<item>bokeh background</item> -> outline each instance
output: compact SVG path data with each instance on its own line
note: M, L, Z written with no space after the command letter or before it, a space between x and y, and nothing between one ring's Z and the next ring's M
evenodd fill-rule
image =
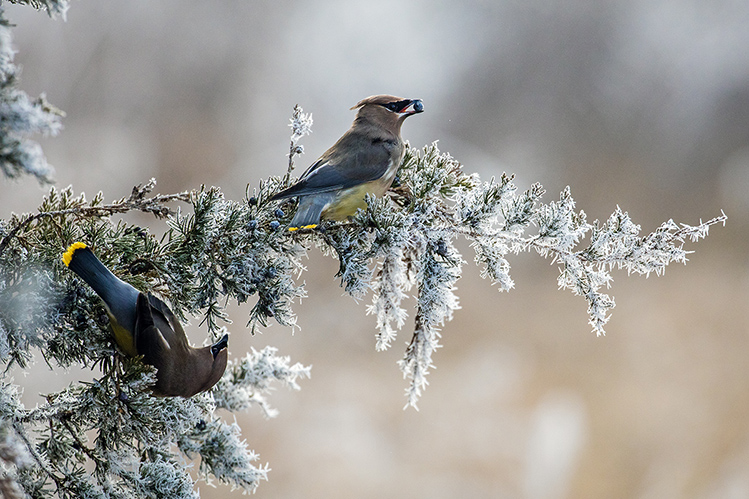
M304 168L337 139L354 117L348 108L366 95L387 93L424 100L426 112L407 121L403 134L416 147L434 141L484 178L510 171L521 189L538 180L547 188L547 201L567 185L590 220L607 218L618 204L649 232L668 219L694 224L725 212L730 220L697 245L688 265L669 267L665 276L646 279L617 271L612 291L617 303L605 337L597 339L588 326L584 300L556 290L556 268L532 253L511 259L517 289L501 295L469 263L458 285L462 308L448 325L419 411L403 410L405 383L396 365L410 336L408 325L389 352L374 351L374 318L365 314L365 305L345 296L334 278L337 262L311 250L306 280L309 297L295 307L301 329L293 333L276 325L253 337L243 326L248 309L233 308L231 356L269 344L314 369L299 393L280 389L271 398L281 415L266 421L257 410L235 416L249 444L273 470L256 497L593 498L749 498L749 9L749 3L729 0L535 1L496 0L432 1L293 0L201 2L136 0L127 2L73 1L66 23L26 7L8 6L24 91L33 96L46 91L48 100L66 112L63 134L41 142L56 171L57 185L113 199L127 195L132 186L156 176L160 193L175 192L204 184L221 186L228 198L242 198L247 184L285 171L291 109L298 103L316 119L299 166ZM0 216L34 209L46 192L28 177L18 182L0 181ZM40 363L36 373L21 379L27 404L33 405L55 385L95 375L91 372L53 373ZM235 497L240 492L200 485L202 497ZM202 342L205 332L193 324L189 332L195 343ZM164 222L135 217L158 233Z

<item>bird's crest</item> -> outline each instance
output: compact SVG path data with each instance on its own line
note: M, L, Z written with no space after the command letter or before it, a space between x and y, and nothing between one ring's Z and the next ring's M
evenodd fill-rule
M363 99L350 109L353 110L362 107L369 104L376 104L383 105L392 102L404 100L402 98L390 95L374 95Z

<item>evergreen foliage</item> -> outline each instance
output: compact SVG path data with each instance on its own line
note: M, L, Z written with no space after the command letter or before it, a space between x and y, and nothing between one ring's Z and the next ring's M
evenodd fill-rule
M3 9L0 5L0 170L7 177L16 178L24 174L34 175L41 183L50 183L53 169L47 162L39 144L31 140L30 136L38 134L45 135L56 135L61 129L60 117L64 114L47 102L43 94L34 101L24 92L17 88L19 69L13 64L14 52L11 41L11 26L5 17ZM46 8L51 15L58 13L64 15L68 3L51 0L18 3L29 3L37 8Z
M299 390L298 379L310 376L310 368L292 363L270 346L230 362L222 379L211 391L189 398L153 398L147 388L155 379L154 369L120 353L114 345L102 303L93 291L63 265L59 256L74 241L84 241L117 276L143 291L152 291L167 299L179 318L199 317L211 342L225 333L227 302L252 303L246 323L251 331L276 323L294 328L297 320L291 306L306 293L299 281L307 253L315 248L338 258L340 285L356 300L372 293L367 312L376 316L376 350L388 349L409 318L402 301L413 291L416 301L411 338L399 366L408 379L407 406L415 407L424 389L443 328L460 306L455 287L466 261L454 244L460 236L469 241L482 276L504 292L514 288L507 256L533 250L559 267L558 285L586 299L590 326L601 336L615 301L602 290L612 284L611 270L661 275L669 263L688 261L684 243L706 237L710 226L726 222L725 214L694 226L667 222L650 234L641 235L641 229L619 207L607 221L589 223L583 210L578 212L568 187L556 201L543 202L544 189L537 183L520 192L509 175L487 181L464 171L461 164L433 144L417 150L409 147L393 188L384 198L368 198L368 206L346 223L325 223L313 230L285 231L294 210L293 199L271 204L268 200L290 182L295 156L304 152L298 140L310 132L311 118L298 107L293 112L288 174L263 180L240 201L228 200L216 186L168 195L151 195L156 181L135 187L130 195L106 205L100 192L90 201L72 190L51 188L35 214L14 215L0 222L0 358L4 367L0 388L0 492L6 497L198 497L187 459L201 460L197 478L253 492L269 471L241 438L239 426L224 422L215 410L239 411L258 406L268 418L276 414L266 397L273 382ZM12 178L27 172L46 182L51 171L36 145L26 139L29 133L55 133L59 128L58 116L42 101L32 102L16 88L6 21L0 27L0 133L3 174ZM54 370L77 364L97 370L95 375L46 396L45 403L32 409L22 405L18 386L6 374L12 365L30 370L34 351ZM115 219L117 214L138 210L153 214L165 230L159 239L148 229ZM29 2L52 13L65 13L63 2Z

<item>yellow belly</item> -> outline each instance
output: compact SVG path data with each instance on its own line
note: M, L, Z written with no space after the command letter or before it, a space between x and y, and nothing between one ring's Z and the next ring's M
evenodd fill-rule
M134 357L138 355L134 342L133 334L120 325L114 317L108 312L110 320L110 325L116 342L125 354Z
M349 217L355 215L357 209L366 209L366 194L370 194L376 196L382 196L387 190L392 180L386 184L380 178L378 180L359 185L348 189L342 190L336 197L321 213L321 218L326 220L343 221Z

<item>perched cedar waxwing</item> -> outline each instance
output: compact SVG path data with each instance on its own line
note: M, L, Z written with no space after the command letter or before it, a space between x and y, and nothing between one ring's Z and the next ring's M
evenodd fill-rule
M423 112L423 102L418 99L404 99L388 95L379 95L366 98L350 109L359 109L352 126L341 138L304 172L297 183L273 196L271 200L293 197L299 197L298 207L288 229L315 228L322 219L341 221L355 214L358 208L366 208L365 194L381 196L388 190L402 161L405 149L400 133L403 122L410 115Z
M189 397L213 387L225 371L228 354L228 334L212 345L200 348L190 346L181 325L167 305L154 295L142 293L129 284L116 277L93 253L84 243L76 242L69 247L62 257L64 264L85 281L104 302L116 342L126 355L135 356L142 355L145 363L157 368L157 381L152 388L154 394L160 396L178 396Z

